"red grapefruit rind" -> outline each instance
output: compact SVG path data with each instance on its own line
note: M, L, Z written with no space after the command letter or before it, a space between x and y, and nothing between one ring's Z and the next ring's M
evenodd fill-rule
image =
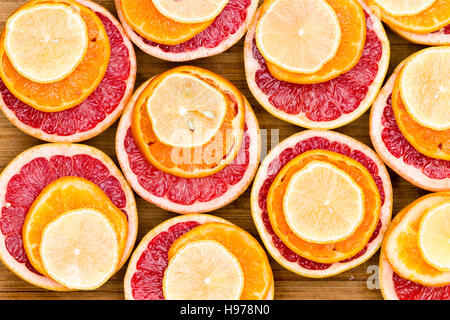
M323 130L308 130L296 134L286 139L273 148L263 161L254 180L251 196L251 207L253 219L266 248L275 260L287 269L295 273L306 277L315 278L329 277L343 272L353 268L367 261L380 247L385 233L391 220L393 196L391 183L389 175L384 165L372 149L352 138L336 132ZM267 230L264 224L262 217L263 212L259 205L258 197L265 180L269 175L269 165L285 150L289 148L294 148L297 143L315 137L321 137L327 139L331 142L336 141L347 145L353 150L358 150L371 159L376 165L378 169L378 174L382 181L385 195L384 203L381 208L380 217L381 227L377 236L368 243L366 251L360 256L350 261L334 263L324 270L313 270L302 267L296 262L291 262L284 258L273 242L272 237Z
M405 62L402 62L396 69L378 95L372 106L370 117L370 136L375 149L382 160L401 177L418 187L430 191L441 191L450 190L450 178L438 179L431 178L424 174L422 170L404 162L403 156L397 158L390 153L385 144L382 138L382 131L384 127L382 120L384 110L387 104L387 102L393 91L394 84L398 74Z
M11 122L18 128L25 133L39 139L49 142L78 142L86 140L98 135L104 131L116 121L120 116L133 91L136 75L137 64L133 45L125 33L122 27L115 17L103 7L89 0L76 0L76 1L92 10L101 14L109 19L122 35L124 45L127 47L129 53L130 71L129 77L126 81L126 89L121 101L114 111L106 115L105 119L99 123L92 129L82 132L78 132L69 136L63 136L55 134L49 134L38 128L34 128L20 121L13 111L7 107L1 95L0 96L0 108L8 119Z
M274 116L280 119L299 126L312 129L332 129L343 126L355 120L367 111L372 103L381 87L389 66L390 52L390 47L389 42L381 21L372 12L369 8L362 0L358 0L365 12L370 18L372 22L372 28L381 42L383 49L382 56L378 63L379 68L377 74L370 87L365 97L357 108L353 111L346 114L342 114L339 118L329 121L313 121L309 119L302 113L296 114L290 114L274 107L269 100L269 98L258 86L255 80L255 75L260 67L258 62L253 55L252 49L259 12L256 13L254 20L250 26L245 39L244 52L244 59L247 82L250 89L258 102L270 113Z
M134 44L146 53L153 56L164 60L178 62L189 61L201 58L217 55L225 51L234 45L242 38L251 22L258 6L259 0L251 0L251 4L247 9L247 16L244 22L234 34L229 35L229 37L223 40L220 44L213 48L200 47L195 50L178 53L165 52L157 46L152 46L145 43L144 39L135 32L126 22L121 11L120 0L115 0L118 16L122 24L125 31Z
M382 251L380 255L379 274L379 283L381 292L385 300L400 300L396 292L394 287L393 276L393 270Z
M5 199L6 187L13 176L17 174L25 164L36 158L42 157L48 159L55 155L73 156L81 154L90 156L102 162L108 169L111 175L118 179L126 196L126 207L123 209L127 212L128 220L128 236L123 255L117 270L119 270L127 260L130 255L136 240L138 225L138 218L136 205L133 193L126 180L114 163L105 153L95 148L86 145L65 143L52 143L39 145L31 148L18 155L3 171L0 176L0 208L8 207ZM24 263L17 262L10 254L6 248L5 243L6 238L0 231L0 259L4 265L22 279L34 285L45 289L57 291L67 291L67 289L47 277L34 273L27 268Z
M138 194L145 200L158 206L166 210L183 214L201 213L216 210L228 204L238 198L249 186L258 168L261 144L260 140L259 125L256 117L251 108L247 103L246 107L245 120L251 140L249 150L249 163L245 173L241 180L236 185L230 185L227 191L223 195L208 202L199 202L189 205L178 204L166 199L154 195L142 187L131 168L127 153L125 149L124 143L127 132L131 126L132 116L132 111L136 101L144 89L151 80L149 80L137 89L130 101L123 114L118 127L116 137L116 152L121 168L134 191Z
M392 30L399 35L409 41L415 43L424 45L435 46L450 45L450 26L446 26L446 27L438 31L426 34L421 34L413 33L398 29L393 26L389 26L391 30ZM446 31L448 28L448 32Z

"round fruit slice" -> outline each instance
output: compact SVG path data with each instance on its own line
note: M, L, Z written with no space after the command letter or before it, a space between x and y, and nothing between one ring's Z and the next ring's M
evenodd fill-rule
M53 4L39 4L19 10L6 21L4 44L7 55L15 69L23 76L34 82L43 83L50 83L60 81L73 72L76 67L80 64L88 49L89 40L87 27L81 16L72 8L64 4Z
M450 272L450 197L448 200L428 210L428 212L424 215L420 224L418 236L419 247L423 257L430 265L441 271Z
M395 32L401 36L409 41L419 44L430 46L443 45L450 45L450 24L437 31L425 34L414 33L405 31L402 30L390 25L389 27Z
M431 158L421 153L413 147L403 135L396 121L392 107L392 94L396 78L404 63L403 61L397 68L387 82L385 86L380 92L372 107L370 119L370 134L372 142L377 152L384 161L389 166L402 177L418 187L431 191L441 191L450 189L450 161Z
M191 39L176 45L167 45L155 42L148 38L142 37L137 29L133 30L132 24L128 24L121 6L121 0L115 0L117 12L126 32L132 41L142 50L148 54L169 61L187 61L219 54L228 49L240 40L247 30L248 26L252 20L259 2L258 0L229 0L228 3L208 28L197 34ZM135 4L134 0L128 2Z
M376 96L382 84L388 68L389 60L389 43L381 23L362 0L357 0L365 11L366 23L366 39L362 55L357 64L349 71L329 81L312 85L291 83L279 80L272 76L268 69L266 61L259 51L255 39L255 29L259 14L249 28L246 38L244 49L244 58L247 82L251 91L259 103L274 116L291 123L308 128L329 129L345 125L359 117L369 108Z
M153 0L153 3L159 12L168 18L178 22L187 24L190 23L197 23L211 21L215 19L225 7L229 0L185 0L181 1L175 0Z
M266 60L287 71L310 74L318 71L336 55L341 39L341 29L335 10L324 0L270 0L262 7L259 19L257 23L255 37L258 48Z
M114 228L106 216L97 210L84 208L67 212L55 218L43 229L40 251L42 262L47 274L56 281L69 289L92 290L101 286L111 277L117 268L119 260L119 246Z
M117 120L131 95L134 87L136 72L136 61L133 46L126 36L119 22L104 8L88 0L78 0L79 4L85 7L100 19L105 29L111 45L111 56L105 75L93 93L78 105L70 109L58 112L42 112L24 103L10 91L2 80L0 80L0 108L8 119L17 127L26 133L39 139L52 142L75 142L89 139L101 133ZM99 67L95 59L89 59L94 65L86 70L92 71ZM48 95L41 90L47 100Z
M40 244L43 230L48 223L58 216L66 212L82 208L88 208L95 209L101 212L106 216L113 226L118 238L119 257L122 261L122 255L126 245L127 239L128 227L127 217L120 209L115 206L102 189L92 182L83 178L73 177L64 177L54 181L44 188L37 198L35 199L26 216L22 231L24 247L28 258L35 269L42 274L46 275L39 253Z
M265 252L255 238L242 229L234 225L217 222L209 222L197 227L186 233L173 242L168 253L169 260L178 253L181 248L187 244L203 240L216 241L225 246L238 260L243 269L244 279L244 287L240 300L262 300L266 298L270 292L271 283L273 283L273 277L271 268Z
M393 220L390 226L383 243L383 249L389 263L395 272L402 277L414 282L427 286L442 286L450 284L450 272L441 271L429 264L422 256L418 240L419 228L423 217L429 209L445 201L449 201L450 197L450 192L441 192L422 197L400 212Z
M174 256L169 259L169 263L164 274L163 285L164 296L166 300L239 300L244 288L244 274L241 266L237 258L224 246L218 242L209 240L201 240L188 243L178 249Z
M72 0L35 0L26 4L15 13L12 17L24 15L26 28L37 30L46 38L57 37L64 37L65 41L51 42L54 48L50 48L46 45L41 48L36 45L31 45L35 50L30 50L30 42L39 40L39 38L32 40L34 36L31 31L18 29L10 35L19 41L19 45L15 45L18 49L33 55L33 59L28 59L31 64L42 66L37 69L52 70L57 73L63 71L64 76L52 81L39 81L22 73L12 58L8 48L8 29L5 29L4 38L1 42L0 49L1 62L0 67L0 75L5 84L15 97L37 110L48 112L55 112L69 109L83 102L98 86L104 77L110 60L110 45L106 31L99 17L90 9ZM65 66L64 59L57 57L72 56L63 52L67 50L76 54L76 44L70 35L72 22L68 22L66 27L52 24L66 24L62 19L54 20L41 17L29 18L33 13L35 7L51 8L56 6L58 8L65 8L74 15L82 18L83 24L87 30L88 41L85 54L82 55L80 62L72 67ZM41 50L48 52L54 52L54 55L44 54L34 51ZM21 32L22 36L14 35ZM28 21L39 21L32 23ZM52 68L51 64L56 64Z
M388 173L382 162L372 150L360 142L349 137L335 132L320 130L309 130L293 135L276 146L266 157L262 163L253 184L251 196L251 208L254 221L261 238L272 257L284 267L291 271L304 276L316 278L327 277L341 273L357 266L369 259L378 249L390 221L392 206L392 188ZM279 172L293 159L311 150L319 152L330 151L351 158L364 166L371 175L371 179L376 184L381 201L378 223L366 245L363 249L352 257L335 263L319 263L303 257L291 250L287 245L275 232L268 213L268 194ZM320 160L326 161L326 157Z
M436 0L372 0L377 4L384 10L389 14L393 16L414 16L429 8Z
M288 72L267 61L267 66L271 74L278 80L301 84L320 83L328 81L337 77L342 74L347 72L353 68L359 61L362 55L364 46L366 41L366 21L363 9L357 0L326 0L337 14L341 30L341 38L339 47L335 56L319 70L312 74L305 74Z
M125 262L130 254L136 240L137 228L137 212L133 193L122 174L109 157L98 149L83 145L59 143L61 144L45 144L34 147L17 156L3 171L0 176L0 206L1 210L0 221L0 258L7 268L21 278L34 285L50 290L67 290L63 286L44 276L34 269L28 258L23 245L23 223L30 208L40 193L52 182L63 177L78 177L83 178L97 185L108 196L109 200L127 216L128 226L126 243L119 267Z
M252 180L259 164L260 144L259 128L257 120L249 104L245 101L245 118L244 135L241 146L234 160L220 171L212 175L199 178L185 178L165 173L151 164L140 150L138 141L132 135L132 124L133 110L139 97L149 84L150 80L140 87L135 93L124 113L118 127L116 135L116 152L120 164L134 190L144 199L164 209L180 213L195 213L212 211L222 207L231 202L244 192Z

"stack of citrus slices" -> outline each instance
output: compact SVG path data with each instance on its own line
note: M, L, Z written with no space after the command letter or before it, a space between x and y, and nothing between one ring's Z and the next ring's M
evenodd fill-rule
M256 171L259 161L260 142L258 122L250 106L240 92L227 80L209 71L197 67L185 66L170 70L149 80L136 91L122 117L116 136L116 150L121 167L132 187L144 199L168 210L180 213L194 213L211 211L227 204L243 193L250 183Z
M130 260L124 282L125 298L132 300L257 300L273 299L274 287L272 271L267 257L262 247L249 233L225 220L214 216L194 214L173 218L162 223L149 232L143 239L133 254Z
M380 260L380 283L382 292L385 299L404 300L448 300L450 296L450 192L446 191L427 195L417 200L398 213L391 224L384 240Z
M372 141L377 151L387 164L401 176L416 186L433 191L450 190L450 87L449 83L450 75L450 46L439 46L422 50L409 57L399 65L381 92L373 105L370 124Z
M185 0L181 1L175 0L115 0L118 15L128 35L136 45L148 54L170 61L186 61L218 54L223 52L238 42L247 30L248 25L252 20L258 4L259 0Z
M351 138L331 131L304 131L285 140L273 149L263 161L254 182L251 197L251 207L254 220L261 237L272 256L284 267L300 275L317 278L331 276L348 270L362 263L371 257L379 247L390 220L392 205L392 188L388 174L382 162L370 148Z
M0 205L2 214L0 218L0 257L4 264L20 277L32 284L50 290L64 291L69 290L89 290L96 289L109 279L127 261L136 240L137 228L137 213L133 194L125 179L109 157L95 148L83 145L58 143L36 146L22 153L5 168L0 177Z
M40 139L53 142L74 142L88 139L102 132L118 118L131 94L135 79L136 65L133 47L124 34L120 25L105 9L87 0L32 0L21 7L8 19L0 40L0 107L8 119L21 130Z
M427 45L450 45L450 3L446 0L415 0L411 1L403 0L366 0L367 4L371 7L392 30L408 40L417 43Z
M253 94L264 108L278 118L303 127L331 129L342 126L358 118L369 108L382 84L389 64L389 43L381 23L365 4L358 0L266 0L258 11L246 37L244 53L247 82Z

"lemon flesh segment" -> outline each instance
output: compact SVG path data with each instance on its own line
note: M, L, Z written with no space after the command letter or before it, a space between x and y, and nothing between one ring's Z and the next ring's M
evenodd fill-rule
M89 39L86 25L80 14L76 12L74 8L63 4L39 4L34 6L20 10L11 16L6 23L4 44L6 53L13 66L21 75L34 82L41 83L51 83L59 81L71 74L82 61L88 49Z
M198 23L210 21L216 18L222 11L227 4L229 0L185 0L181 1L177 0L153 0L153 3L159 12L168 18L177 22L189 24L190 23Z
M292 177L288 184L283 201L283 208L287 223L292 231L303 240L314 243L334 243L344 240L353 234L363 221L365 212L364 199L364 193L360 186L345 172L333 165L322 161L312 161Z
M402 16L413 16L418 14L424 11L433 5L436 0L372 0L377 4L387 13L395 17Z
M241 266L237 258L224 246L217 241L209 240L201 240L191 242L178 249L174 256L170 260L164 275L163 284L163 289L164 295L167 300L236 300L240 299L244 286L244 274Z

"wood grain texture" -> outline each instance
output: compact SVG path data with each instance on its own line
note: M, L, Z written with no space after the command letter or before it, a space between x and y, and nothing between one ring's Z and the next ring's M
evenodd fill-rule
M311 279L299 276L285 269L271 258L271 262L275 279L275 299L382 299L380 291L371 286L374 267L378 265L378 253L368 261L354 269L339 275L325 279ZM248 99L255 111L262 129L279 129L280 140L304 129L274 118L261 107L253 97L247 86L244 72L243 53L243 39L229 50L217 56L198 60L190 63L213 71L225 77L238 87ZM126 270L126 266L100 289L90 292L54 293L37 288L24 282L0 264L0 299L123 299L123 278ZM23 133L15 127L1 113L0 118L0 171L16 156L26 149L42 142ZM247 230L259 240L258 234L252 220L250 211L249 188L239 199L212 214L225 218ZM137 242L151 229L163 221L176 215L149 204L136 195L139 215L139 230ZM136 48L138 67L136 87L151 77L181 64L163 61L149 56ZM394 191L394 214L411 202L426 193L401 178L390 170ZM424 47L406 41L387 29L391 45L391 59L388 77L397 64L414 52ZM366 112L362 117L337 131L351 136L372 147L369 135L369 112ZM117 123L99 136L85 142L104 151L117 162L113 144ZM3 29L7 17L25 1L0 0L0 29ZM96 2L104 6L117 16L113 1L97 0Z

